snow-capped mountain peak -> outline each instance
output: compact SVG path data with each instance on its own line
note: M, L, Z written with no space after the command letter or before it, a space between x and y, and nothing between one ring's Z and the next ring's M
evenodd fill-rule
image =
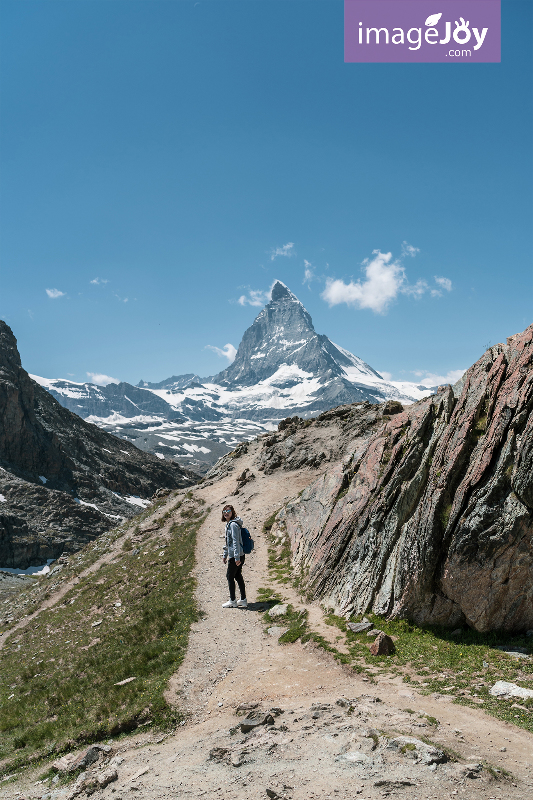
M282 281L276 281L272 287L271 298L244 334L233 363L214 377L201 379L195 374L173 376L158 383L141 382L135 387L125 383L111 384L105 387L35 378L63 404L79 415L163 457L175 458L194 469L201 470L241 440L253 437L260 431L273 429L281 419L295 414L307 418L339 405L361 401L379 402L390 399L411 403L433 392L411 383L388 382L362 359L316 331L310 315L301 302Z

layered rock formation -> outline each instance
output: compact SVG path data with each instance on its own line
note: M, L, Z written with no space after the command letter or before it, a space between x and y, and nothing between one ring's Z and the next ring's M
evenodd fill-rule
M339 613L373 611L380 614L411 618L418 622L458 626L463 622L483 632L490 629L522 630L533 626L533 327L488 350L454 387L445 386L436 394L404 409L398 404L348 406L322 415L312 426L342 425L343 458L332 465L278 515L276 532L289 538L294 564L308 589ZM287 455L287 433L274 440L263 458L263 469L287 468L287 458L306 441L306 431L293 422L292 449Z
M116 524L122 518L139 512L158 488L180 488L195 483L196 476L180 468L177 464L160 460L86 422L60 405L48 392L30 378L22 367L15 337L7 325L0 321L0 566L24 568L58 556L65 550L72 550Z

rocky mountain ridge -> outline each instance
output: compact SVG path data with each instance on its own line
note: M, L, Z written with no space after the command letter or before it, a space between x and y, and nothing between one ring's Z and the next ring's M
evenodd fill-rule
M174 463L164 461L110 435L61 406L48 392L30 378L22 367L15 337L7 324L0 322L0 566L23 569L57 557L64 551L72 550L147 506L151 496L161 488L173 489L193 484L197 477Z
M262 431L274 429L281 419L294 414L309 418L338 405L361 401L380 402L391 398L409 404L436 390L411 383L388 382L364 361L315 331L311 317L297 297L278 280L273 286L271 299L244 334L233 363L215 376L201 378L195 374L174 376L158 383L141 382L135 387L128 383L112 384L104 387L32 376L65 407L105 429L133 442L142 449L179 462L203 473L222 455L242 440L249 440Z

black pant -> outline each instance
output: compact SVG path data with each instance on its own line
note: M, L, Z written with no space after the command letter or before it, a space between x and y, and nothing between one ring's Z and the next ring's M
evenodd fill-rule
M246 599L245 583L242 574L242 566L244 565L245 557L243 554L240 558L240 562L239 566L236 566L235 558L229 558L227 564L227 572L226 574L228 582L230 597L231 600L235 600L236 596L235 587L235 581L237 582L240 591L241 599Z

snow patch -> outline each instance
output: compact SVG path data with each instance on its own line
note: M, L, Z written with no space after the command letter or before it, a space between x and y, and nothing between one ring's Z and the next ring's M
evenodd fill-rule
M83 506L86 506L94 508L96 510L101 513L99 508L95 504L89 503L77 498L74 498L74 501L79 504Z
M207 448L202 446L200 447L196 445L191 445L186 443L182 443L181 447L187 450L187 451L192 453L201 452L205 454L212 452Z
M18 574L31 575L35 577L47 574L50 572L50 566L54 561L56 559L47 559L46 565L32 566L25 569L14 568L4 567L0 567L0 571L5 572L12 574Z
M116 494L116 496L124 500L130 504L136 506L140 507L144 509L151 505L151 501L141 498L137 496L123 496Z

